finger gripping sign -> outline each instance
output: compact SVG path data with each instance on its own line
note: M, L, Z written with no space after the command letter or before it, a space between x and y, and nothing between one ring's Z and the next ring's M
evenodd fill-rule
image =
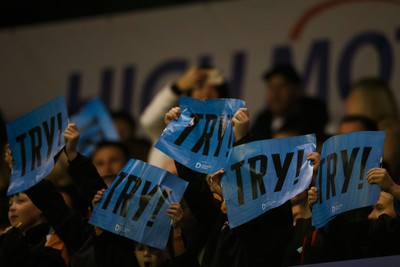
M378 185L370 185L366 180L366 176L369 169L380 166L383 150L385 135L384 131L362 131L334 136L326 140L323 145L321 155L321 160L316 181L316 186L318 190L318 200L313 206L312 224L317 228L321 228L330 220L337 215L347 211L372 205L376 203L379 197L380 189Z
M11 195L26 190L39 182L49 174L54 166L54 156L60 152L64 144L63 132L67 126L68 118L65 97L61 95L6 125L7 134L10 147L13 157L13 168L10 179L10 184L8 190L7 195Z
M306 160L306 156L315 150L316 144L315 134L275 139L257 141L237 146L233 148L230 154L225 167L225 176L221 179L222 183L223 193L226 204L228 219L231 227L235 227L247 222L261 215L271 209L280 206L288 200L302 192L309 186L312 178L312 163Z
M116 130L113 122L109 112L101 100L97 98L94 98L86 104L80 109L78 113L71 117L71 122L74 122L77 126L80 132L80 136L78 144L77 149L80 153L86 156L90 157L94 151L97 143L103 140L118 141L120 138Z
M101 200L96 204L89 222L94 225L106 230L156 248L165 249L170 232L171 220L166 214L169 206L172 202L179 202L182 197L187 185L187 182L161 168L156 167L139 160L131 159L123 168L110 186L105 192Z
M216 172L222 167L226 160L234 141L232 125L231 121L234 115L239 108L245 107L245 101L237 99L210 99L203 101L188 97L183 97L179 99L181 111L179 119L171 122L163 132L155 147L182 164L196 171L210 174Z

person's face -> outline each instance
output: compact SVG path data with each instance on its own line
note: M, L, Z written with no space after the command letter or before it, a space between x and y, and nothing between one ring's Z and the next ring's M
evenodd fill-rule
M42 213L33 203L25 193L18 193L10 197L9 202L9 206L8 217L10 222L12 226L17 227L24 232L29 229L33 227L42 223L43 219Z
M394 209L393 201L394 199L392 195L386 192L381 191L380 196L376 204L373 205L373 209L371 213L368 215L368 219L371 220L377 220L380 215L385 214L391 217L391 218L395 218L397 217Z
M299 88L288 82L283 76L279 75L271 76L267 82L267 90L266 94L267 100L267 105L272 112L276 114L283 114L289 109L291 104L298 98L299 94Z
M164 251L158 249L152 248L142 244L138 244L136 245L135 254L140 267L155 267L160 266L168 261L168 252Z
M201 84L192 89L191 96L192 97L203 101L207 99L214 99L219 97L219 95L217 90L215 87L208 84Z
M100 176L104 179L104 178L115 177L124 166L126 164L127 160L122 150L117 147L111 146L107 146L101 148L94 152L92 159L93 164L96 168Z
M357 121L349 121L347 122L342 122L339 126L338 132L339 134L343 134L353 132L360 131L364 131L365 129L364 125L361 122Z

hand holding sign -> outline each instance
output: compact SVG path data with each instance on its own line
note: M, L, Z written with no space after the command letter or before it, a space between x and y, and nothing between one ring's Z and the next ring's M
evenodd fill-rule
M102 190L98 190L92 201L93 208L100 200L101 200L106 189L100 189Z
M250 122L248 109L246 108L240 108L235 114L232 120L232 124L234 127L234 134L236 141L240 140L241 139L245 136L247 135Z
M215 173L207 176L207 182L209 186L212 193L215 193L221 196L221 198L223 194L222 192L221 179L223 175L225 172L225 170L223 168L221 169Z
M168 125L171 121L175 120L179 120L178 119L181 114L181 110L180 107L173 107L175 108L171 108L166 114L164 120L165 124Z
M318 190L315 186L311 187L308 191L308 200L307 198L308 204L311 208L312 206L318 199Z
M305 135L292 137L257 141L236 146L232 150L230 154L225 168L226 174L222 180L223 195L226 202L227 213L229 222L232 228L245 223L257 217L271 209L279 206L300 193L307 189L311 181L313 172L311 164L309 160L314 159L318 164L318 154L311 154L315 149L315 135ZM305 159L308 154L308 160Z
M7 162L10 169L12 170L13 168L13 161L12 154L9 144L7 144L6 147L5 157L5 161Z
M312 223L318 229L322 227L332 218L346 211L369 206L375 203L379 197L379 187L365 183L367 170L374 168L379 166L385 137L385 133L381 131L360 131L334 136L326 140L323 145L321 155L321 161L316 186L318 189L318 196L317 200L313 205L313 210ZM310 197L310 203L314 200Z
M155 146L158 149L175 160L189 168L198 172L209 173L213 173L219 170L224 164L234 141L232 119L237 111L245 106L245 101L237 99L208 99L204 101L189 97L180 97L180 108L173 108L164 117L166 123L168 124ZM246 116L246 110L242 113L238 113L244 116L236 119L241 122L244 127L247 123Z
M61 95L30 112L11 122L6 125L9 142L9 148L12 152L13 159L12 164L13 169L10 179L10 184L7 194L10 195L23 191L38 183L46 176L50 173L54 166L54 156L60 152L64 145L64 140L61 135L67 124L68 115L66 106L65 97Z
M396 185L389 174L386 169L382 168L371 168L367 173L367 179L368 183L373 184L378 184L384 192L385 191L391 193L396 186Z
M69 161L71 161L76 157L78 153L77 151L77 147L80 135L78 128L74 123L69 123L65 131L64 130L65 148L65 152Z
M167 211L167 213L166 215L172 219L172 224L174 228L179 228L181 225L184 215L183 210L180 204L176 202L172 202L174 203L171 203Z
M166 215L170 217L172 220L173 226L176 227L180 227L180 225L184 216L184 214L182 208L180 204L176 202L172 202L169 207ZM106 189L102 189L98 191L97 192L92 201L93 206L95 206L102 198Z
M124 236L141 243L164 250L170 232L171 220L165 215L169 214L172 219L178 224L183 217L180 207L175 204L171 206L170 204L179 202L186 188L187 183L174 175L164 170L148 164L139 160L130 159L106 191L99 190L94 198L94 202L98 202L93 211L90 223L105 230Z

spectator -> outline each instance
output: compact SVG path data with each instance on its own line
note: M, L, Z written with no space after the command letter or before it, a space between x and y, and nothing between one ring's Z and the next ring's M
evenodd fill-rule
M218 68L200 67L193 66L186 71L178 80L167 85L161 89L144 111L140 118L140 123L143 128L150 138L153 144L157 141L165 127L163 119L165 114L173 107L178 106L178 98L181 96L188 96L202 100L213 98L227 98L229 94L226 80ZM150 150L147 162L151 164L162 168L166 168L166 163L170 158L168 157L160 151L153 147ZM176 173L171 167L169 170Z
M245 224L232 229L227 218L226 209L224 209L221 184L220 179L225 170L221 170L210 176L194 171L179 163L175 162L180 177L188 181L189 183L184 195L188 204L196 218L203 226L207 231L207 241L201 262L201 266L235 267L236 266L261 266L265 265L280 266L284 255L284 251L290 236L290 231L293 222L290 201L288 201L279 207L271 210ZM234 127L234 134L237 141L236 145L242 142L246 142L248 137L247 134L249 122L249 116L246 108L242 108L237 111L232 120ZM166 115L165 121L168 122L178 117L180 113L178 108L173 108Z
M250 131L254 135L256 139L267 139L272 138L273 134L283 128L290 129L294 129L301 134L316 133L318 142L323 142L326 137L324 129L329 117L325 103L315 98L307 97L302 94L301 79L295 69L289 65L278 65L266 71L263 77L266 84L266 106L264 110L259 113Z
M338 129L338 134L342 134L359 131L375 131L377 130L377 126L375 122L368 118L361 115L347 115L342 118L339 124ZM311 207L316 201L317 195L317 188L312 186L308 192L308 203Z
M380 197L377 202L373 207L373 210L368 217L371 221L371 243L370 254L371 256L394 255L400 254L400 245L398 241L400 237L400 223L398 219L399 213L400 186L393 181L385 168L373 168L367 172L367 181L372 184L378 184L381 188Z
M383 168L373 168L367 172L367 181L372 184L378 184L381 188L382 190L391 194L395 199L400 200L400 186L394 182L387 170Z
M170 83L160 90L146 108L140 118L140 123L143 128L150 138L152 143L155 144L165 127L163 119L165 114L173 107L177 106L179 97L184 96L189 96L200 100L204 100L214 98L225 98L229 97L228 86L226 79L218 68L205 66L199 67L193 66L188 69L175 81ZM183 228L193 249L198 251L203 247L206 237L203 229L195 219L192 214L190 208L185 208L184 211L185 212ZM153 147L151 147L147 161L148 163L162 168L176 175L177 171L173 160L169 157L157 149ZM185 197L182 199L182 205L186 205Z
M392 177L400 177L400 121L397 104L390 88L386 82L381 79L372 77L368 77L359 80L354 83L345 101L346 113L348 115L362 115L372 120L376 123L379 130L385 131L386 136L385 141L383 155L384 153L384 160L387 164L386 168L387 168Z
M108 187L112 182L119 172L129 160L129 151L124 144L118 142L106 141L102 141L96 145L96 148L91 157L91 161L96 168L100 176Z
M93 163L97 165L97 169L87 158L79 154L76 150L76 145L79 139L79 132L75 124L69 124L65 133L66 143L66 147L65 151L68 156L70 163L70 171L75 182L82 191L92 198L94 203L98 202L101 198L107 186L104 182L109 182L116 176L128 159L127 157L128 153L123 144L112 142L102 142L98 144L95 151L92 156ZM89 236L83 246L78 255L80 260L85 260L82 256L86 255L91 260L90 263L96 262L97 266L138 266L134 251L135 251L135 242L129 239L95 227L95 236ZM192 266L192 264L186 265L180 262L193 262L193 256L188 252L183 251L185 247L173 246L171 261L171 266ZM177 221L181 221L182 210L179 204L172 203L167 215ZM180 234L180 224L176 223L174 226L173 236L177 235L173 240L173 244L178 243L183 244L182 238Z
M342 118L339 125L338 132L340 134L359 131L377 131L378 129L376 123L372 120L364 116L360 115L347 115Z
M68 266L69 262L69 253L65 244L55 232L52 223L52 216L39 208L34 200L36 199L34 192L42 185L37 185L25 191L14 194L9 198L9 208L8 215L11 225L0 238L0 260L1 266ZM6 153L6 160L12 170L13 163L11 151L8 146ZM54 210L52 214L56 214L61 210ZM49 205L54 205L54 203L49 203ZM42 181L44 183L48 181Z
M304 241L305 236L312 234L315 229L312 225L311 220L312 213L307 201L307 189L291 199L293 221L292 236L286 247L285 255L282 261L282 266L289 266L298 265L302 263L302 248ZM274 133L273 138L281 138L299 135L299 132L293 129L282 128ZM317 174L320 158L319 152L314 152L307 155L307 160L312 160L314 164L314 176ZM312 177L312 181L316 178Z
M341 214L332 219L329 223L314 234L323 240L323 245L315 255L319 255L317 262L320 261L333 261L398 254L400 251L400 246L396 244L400 233L400 225L396 219L396 215L393 204L393 196L381 190L380 198L372 207L368 207L352 210ZM339 127L339 134L357 131L377 130L376 124L371 120L365 117L358 115L346 116L341 120ZM376 183L382 185L382 189L389 191L397 187L387 174L384 169L378 168L374 168L368 171L367 180L370 183ZM317 187L312 187L308 192L308 202L312 206L318 199ZM305 243L306 249L311 247L310 242Z
M373 208L371 212L368 216L369 221L370 220L378 220L378 219L380 215L385 214L392 218L396 218L398 216L397 215L394 209L394 198L391 194L384 191L380 191L380 197L377 202L377 203L373 205Z
M163 250L151 247L144 244L137 243L129 239L95 227L98 234L95 243L95 248L97 255L98 266L136 266L145 267L149 266L154 267L182 267L186 266L195 267L198 265L196 259L192 253L186 249L186 245L181 230L181 226L183 215L183 211L179 203L171 203L166 215L172 219L171 234L168 244L167 249ZM95 205L102 198L104 190L98 191L93 200Z
M308 204L307 199L307 190L306 190L291 199L293 218L293 226L296 226L297 219L307 219L311 218L311 210ZM273 135L273 138L282 138L300 135L296 130L286 129L282 128ZM318 152L314 152L307 155L307 160L311 160L313 163L314 175L315 177L318 170L319 163L320 159L320 156ZM313 176L313 181L315 178Z

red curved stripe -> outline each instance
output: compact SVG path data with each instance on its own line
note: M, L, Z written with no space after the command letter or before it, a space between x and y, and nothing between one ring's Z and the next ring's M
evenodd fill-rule
M289 40L295 41L300 37L303 30L306 24L314 17L318 14L337 6L347 4L358 2L370 2L389 3L400 4L400 0L329 0L322 3L318 3L307 10L297 21L292 29L289 34Z

